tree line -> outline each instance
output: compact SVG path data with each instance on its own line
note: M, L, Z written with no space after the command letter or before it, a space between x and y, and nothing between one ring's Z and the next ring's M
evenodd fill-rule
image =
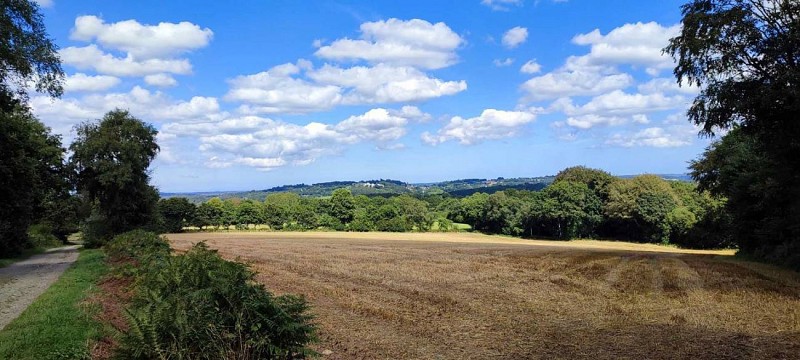
M188 225L203 229L250 229L262 224L273 230L302 230L325 229L343 231L447 231L455 229L455 224L463 223L480 232L517 236L562 239L589 238L623 239L640 242L669 243L690 247L715 248L733 246L731 239L720 230L729 225L724 211L725 199L712 196L708 191L698 191L695 184L681 181L668 181L654 175L643 175L628 179L615 177L604 171L579 166L566 169L558 174L553 184L540 191L512 190L475 194L461 198L442 194L415 197L408 195L384 197L353 196L348 189L336 189L330 198L302 197L294 193L279 193L268 195L264 201L213 198L196 206L185 198L160 199L158 206L164 228L172 232L178 232Z

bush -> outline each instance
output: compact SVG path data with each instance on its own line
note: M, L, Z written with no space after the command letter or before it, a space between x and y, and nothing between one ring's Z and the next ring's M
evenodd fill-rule
M29 227L27 232L29 241L34 248L50 248L62 245L62 241L57 238L53 233L52 227L46 224L36 224Z
M96 214L92 214L81 226L82 239L86 248L98 248L104 245L113 235L112 230L107 221L103 216Z
M183 255L168 257L164 261L151 264L140 273L131 308L128 312L130 331L122 337L118 356L123 359L287 359L305 357L314 353L305 346L314 339L315 328L307 311L308 306L302 297L288 296L274 296L261 285L254 282L254 272L242 263L226 261L201 242Z
M136 264L144 264L149 262L154 258L164 258L169 256L171 250L169 244L165 238L161 237L154 233L141 230L134 230L116 236L109 242L105 246L105 251L109 259L113 262L133 262Z

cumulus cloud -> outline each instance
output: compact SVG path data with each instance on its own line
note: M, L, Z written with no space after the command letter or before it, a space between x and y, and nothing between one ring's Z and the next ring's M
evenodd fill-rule
M617 126L632 123L646 124L650 122L647 116L643 114L637 114L630 116L607 115L589 114L584 115L578 115L569 117L566 121L565 124L572 127L580 129L589 129L596 126Z
M692 96L699 94L700 88L696 85L683 84L683 85L678 84L676 80L672 78L654 78L645 83L641 84L637 87L640 92L648 94L657 93L677 93Z
M120 58L104 52L95 45L92 44L84 47L70 47L60 50L59 54L63 63L74 67L80 70L86 70L90 69L102 74L118 76L136 77L160 73L168 73L185 75L192 73L192 67L189 61L185 59L156 59L136 60L133 56L129 55L124 58Z
M75 73L77 74L70 75L65 78L64 89L65 92L98 92L107 90L119 84L120 83L120 79L116 77L103 75L92 76L81 73Z
M571 41L576 44L590 47L588 54L568 57L563 66L550 73L534 77L524 83L521 87L527 94L523 101L538 101L562 97L599 95L634 85L634 79L632 75L620 70L621 65L643 68L649 74L654 76L664 69L674 66L673 60L667 55L662 54L662 49L668 44L668 40L680 31L680 25L664 26L654 22L644 23L625 24L605 34L597 30L575 36ZM664 92L665 83L661 79L643 87L642 91L656 92L660 86ZM695 90L688 88L681 92L688 93Z
M162 92L155 92L136 86L128 92L100 94L96 93L89 94L79 97L66 97L55 99L45 96L32 96L29 103L34 113L55 131L64 134L68 133L73 126L83 121L99 119L107 112L118 108L128 110L137 117L148 122L161 121L209 121L223 116L216 98L206 97L194 97L187 101L175 101Z
M520 87L528 93L525 99L534 101L551 99L574 96L589 96L602 94L611 91L625 88L633 84L634 80L631 75L623 73L609 74L605 74L593 71L581 70L576 70L572 71L558 71L549 73L529 79Z
M451 140L455 140L464 145L470 145L480 143L484 141L501 139L511 137L518 135L522 128L536 119L534 113L519 111L504 111L492 109L487 109L482 112L480 116L466 119L458 116L451 118L449 122L434 134L427 132L423 133L421 138L424 143L431 145L436 145Z
M594 97L587 103L580 106L574 106L571 101L563 100L555 103L554 107L569 115L584 115L588 114L609 115L627 115L660 111L678 108L687 106L689 102L687 98L680 95L670 96L659 93L646 94L636 93L627 93L620 90L616 90L611 92Z
M89 42L95 41L105 47L123 51L138 59L146 59L170 57L207 46L214 33L208 28L203 29L198 25L188 22L172 23L162 22L156 25L144 25L135 20L127 20L109 24L99 17L87 15L77 17L70 38L74 40Z
M309 62L301 60L296 64L283 64L261 73L238 77L230 81L231 88L226 96L227 100L244 102L248 104L240 109L245 112L258 113L300 113L326 110L339 105L354 105L421 101L459 93L467 88L466 81L445 81L430 77L418 69L411 67L380 64L372 67L362 66L343 68L327 64L318 69L314 69Z
M528 32L527 28L523 27L517 26L505 32L502 38L502 43L506 48L512 49L517 47L526 41L528 36Z
M363 60L373 64L381 63L398 66L411 66L427 69L436 69L450 66L458 60L455 50L463 43L463 39L442 22L434 24L420 19L405 20L393 19L362 23L360 27L361 39L350 39L346 38L333 41L330 45L320 46L315 55L321 58L339 61Z
M229 81L231 88L224 98L228 100L245 102L250 105L243 108L246 112L261 113L278 113L282 112L297 113L326 110L342 103L342 88L334 85L320 85L294 76L300 74L303 69L309 69L311 65L306 61L300 60L297 65L289 63L276 66L264 72L237 77Z
M535 59L527 62L520 68L521 73L531 74L535 74L541 72L541 66Z
M514 59L512 58L508 58L504 59L495 59L493 60L493 64L497 67L506 67L511 65L514 63Z
M681 28L679 24L668 27L663 26L655 22L643 23L640 22L621 26L604 35L597 29L585 34L580 34L574 37L572 41L578 45L586 45L591 46L590 52L586 56L587 61L592 64L605 65L612 65L627 64L644 66L650 74L655 74L664 69L672 67L674 63L670 56L661 51L668 43L669 39L677 35Z
M299 125L257 116L249 116L198 123L185 123L179 122L166 124L161 128L162 133L177 137L190 137L197 138L199 142L199 149L207 158L206 165L210 167L225 167L235 165L252 167L262 170L269 170L288 165L306 165L321 157L337 154L349 146L361 143L375 143L379 148L388 149L403 147L397 141L406 134L409 121L430 116L413 107L404 107L398 110L379 108L372 109L362 114L352 116L336 124L328 124L313 122L303 125Z
M170 74L185 75L192 73L192 66L189 60L178 56L207 46L213 37L213 31L188 22L172 23L163 22L156 25L144 25L135 20L127 20L109 24L97 16L87 15L77 17L70 36L71 40L90 42L88 46L73 46L62 49L59 53L63 63L82 71L91 70L100 74L122 77L146 77L145 82L150 85L165 87L177 84Z
M606 145L626 147L652 147L661 148L678 147L690 145L697 132L695 129L689 126L676 126L671 128L655 127L651 127L632 133L620 133L614 134L605 141Z
M510 6L523 6L523 0L482 0L481 3L482 4L489 7L494 11L508 11L510 8Z
M145 76L144 79L145 83L152 86L163 87L172 87L177 85L179 83L173 77L168 74L161 73L159 74L154 74Z

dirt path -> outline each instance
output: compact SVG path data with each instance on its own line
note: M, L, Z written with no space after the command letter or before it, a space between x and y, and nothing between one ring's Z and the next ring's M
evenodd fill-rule
M57 280L60 276L78 257L78 245L47 250L44 254L36 255L28 259L14 263L4 268L0 268L0 331L18 316L40 295L53 283Z

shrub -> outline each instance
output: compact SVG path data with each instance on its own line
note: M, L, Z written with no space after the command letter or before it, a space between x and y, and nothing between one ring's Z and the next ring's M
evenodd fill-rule
M52 227L46 224L36 224L29 227L27 232L29 241L34 248L48 248L55 247L62 245L62 241L57 238L53 233Z
M105 218L98 214L91 214L88 219L85 220L81 227L82 239L86 248L98 248L102 246L111 238L113 233L110 226Z
M154 233L141 230L135 230L118 235L105 245L105 251L109 259L113 262L133 262L137 264L143 264L148 262L155 257L167 257L170 253L170 246L166 239Z
M164 261L151 264L140 273L131 309L127 312L131 330L122 337L118 356L123 359L151 359L160 358L183 359L287 359L303 357L314 354L305 346L314 339L315 328L307 311L308 307L303 297L287 296L274 296L261 285L254 282L254 273L247 265L222 259L215 251L209 250L204 243L199 243L184 255L168 257Z

